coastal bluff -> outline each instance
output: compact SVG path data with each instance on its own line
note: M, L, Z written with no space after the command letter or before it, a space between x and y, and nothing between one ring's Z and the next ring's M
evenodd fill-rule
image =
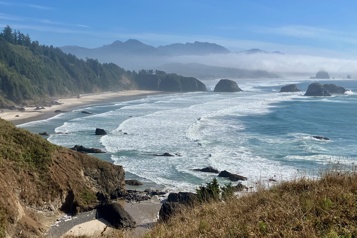
M1 189L0 198L0 237L21 237L40 237L49 229L48 224L53 222L61 211L66 213L73 214L94 209L97 205L125 192L125 170L121 167L78 152L51 144L40 136L31 133L23 129L16 128L12 123L0 119L0 185Z

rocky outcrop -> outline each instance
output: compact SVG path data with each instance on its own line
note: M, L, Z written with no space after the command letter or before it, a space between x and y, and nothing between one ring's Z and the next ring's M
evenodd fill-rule
M42 237L47 228L38 215L43 214L50 220L53 215L53 222L57 211L61 211L73 214L90 210L109 198L115 190L118 194L125 193L124 171L122 167L101 160L91 156L51 144L41 136L33 134L23 129L16 128L13 124L0 119L0 159L1 163L0 170L0 185L1 189L0 198L0 227L5 227L5 232L8 237Z
M318 73L317 71L315 78L318 79L330 79L329 73L326 71L319 71Z
M95 135L107 135L107 133L104 129L98 128L96 128L95 133Z
M101 149L93 148L88 148L81 145L75 145L75 146L71 148L73 150L84 153L105 153L105 151L99 150Z
M313 83L309 85L307 90L305 94L305 96L330 96L334 94L343 94L347 91L343 87L337 86L333 84L327 84Z
M206 172L209 173L219 173L219 172L218 170L213 168L214 167L209 166L201 169L194 169L194 171Z
M288 84L290 85L283 86L280 91L281 92L299 92L302 90L298 89L298 88L296 84Z
M170 193L167 200L163 203L159 212L159 217L160 221L168 221L171 216L179 211L186 206L193 206L197 198L197 195L193 193L187 192L180 192L178 193Z
M105 204L97 206L97 218L102 218L106 220L108 222L115 228L119 229L120 228L132 228L136 227L136 223L129 213L125 211L123 207L120 204L116 203L108 203L110 204Z
M236 174L231 173L225 170L219 173L218 177L222 177L227 178L232 181L243 181L247 180L247 177L246 177Z
M227 79L221 79L217 84L214 89L214 92L238 92L242 91L238 86L238 85L235 81Z

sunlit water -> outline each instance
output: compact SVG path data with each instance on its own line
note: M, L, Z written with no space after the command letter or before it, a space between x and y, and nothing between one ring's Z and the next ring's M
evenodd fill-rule
M97 156L102 159L122 165L127 172L127 176L141 179L151 186L158 185L170 190L192 191L200 185L210 181L216 175L193 171L193 169L211 166L219 170L225 170L248 177L245 183L248 187L258 181L268 181L270 177L281 181L303 176L316 176L328 166L335 163L351 166L357 159L357 94L357 82L353 80L331 81L350 90L347 94L330 97L303 97L303 92L295 93L279 93L280 88L288 81L262 80L237 82L244 91L237 93L220 93L208 92L156 95L133 101L96 105L60 115L54 118L42 121L28 123L20 126L37 133L44 131L50 133L49 141L67 147L72 147L77 144L103 149L108 152ZM94 136L94 128L104 128L109 134L104 136ZM304 92L310 81L293 80ZM314 135L329 137L328 141L313 139ZM176 155L172 157L154 156L166 152ZM92 115L81 114L82 110L91 111Z

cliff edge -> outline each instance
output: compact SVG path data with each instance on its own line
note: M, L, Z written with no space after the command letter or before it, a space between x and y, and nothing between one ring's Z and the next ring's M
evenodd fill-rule
M12 124L0 119L0 185L1 189L0 198L0 237L17 237L21 236L28 237L38 237L45 233L56 216L60 211L73 214L93 209L102 201L125 192L125 173L123 168L87 155L54 145L39 136L22 129L17 128Z

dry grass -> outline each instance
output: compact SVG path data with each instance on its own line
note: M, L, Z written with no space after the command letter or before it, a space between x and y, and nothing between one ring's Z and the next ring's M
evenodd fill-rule
M216 202L200 205L193 208L189 208L173 217L169 222L157 225L146 237L245 237L357 237L357 175L353 173L344 173L330 172L318 180L302 179L283 183L267 190L263 189L259 191L240 198L233 198L226 202Z

